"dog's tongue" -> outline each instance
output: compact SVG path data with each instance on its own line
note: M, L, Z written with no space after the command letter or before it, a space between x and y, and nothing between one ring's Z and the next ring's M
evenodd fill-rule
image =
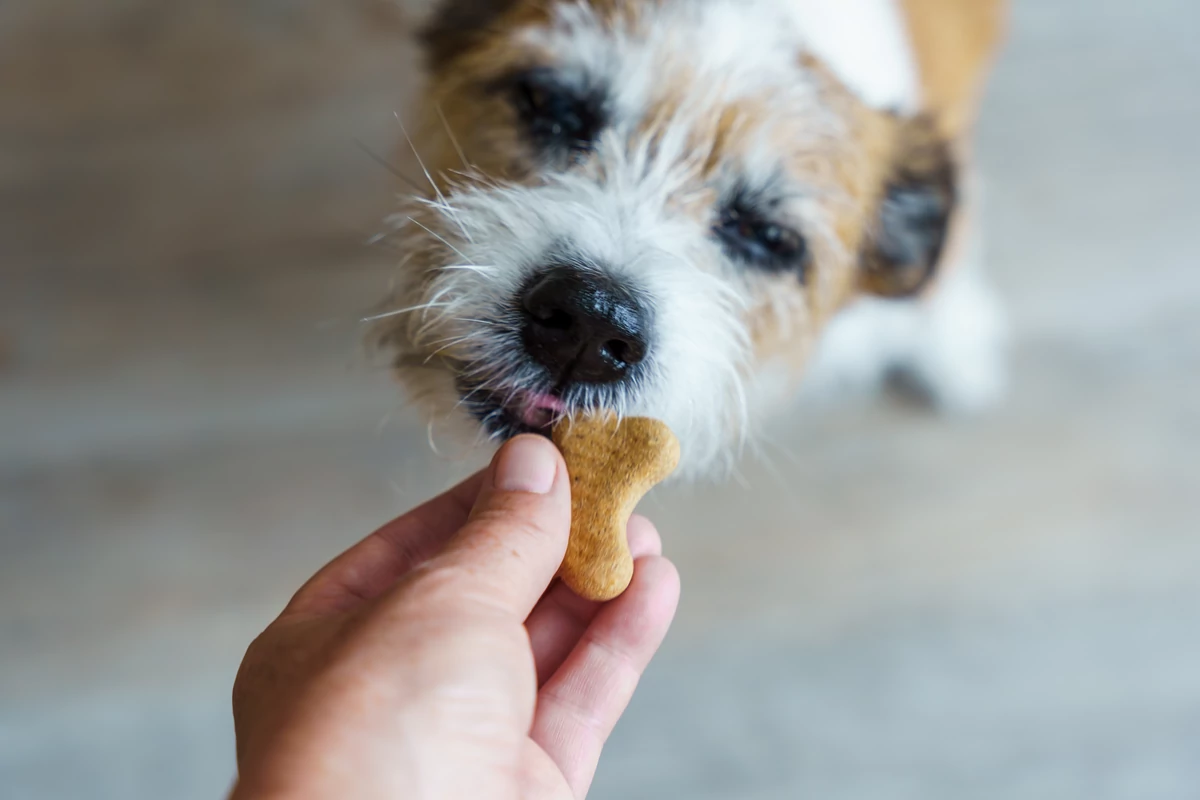
M546 393L529 393L519 399L519 412L522 422L529 427L536 429L544 429L549 427L559 415L566 411L566 405L558 398Z

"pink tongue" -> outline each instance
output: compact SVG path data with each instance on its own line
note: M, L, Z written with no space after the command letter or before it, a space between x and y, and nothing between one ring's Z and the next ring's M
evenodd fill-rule
M550 425L556 416L566 410L566 405L559 399L550 394L539 393L527 395L522 401L520 416L525 425L535 428L540 428Z

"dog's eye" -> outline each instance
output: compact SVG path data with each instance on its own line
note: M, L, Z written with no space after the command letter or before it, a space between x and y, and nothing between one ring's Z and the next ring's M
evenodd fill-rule
M520 76L515 82L513 88L513 103L534 142L541 148L580 152L590 149L602 125L603 113L599 99L593 95L580 93L556 81L554 77L540 70Z
M754 265L773 270L803 269L806 261L807 245L803 236L790 228L766 218L752 209L735 202L724 208L714 229L717 236L731 255Z

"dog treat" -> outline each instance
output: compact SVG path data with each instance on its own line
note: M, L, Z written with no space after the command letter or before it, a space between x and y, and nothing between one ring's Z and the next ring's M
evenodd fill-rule
M571 480L572 520L568 548L558 575L574 592L589 600L606 601L619 595L629 586L633 573L633 560L628 547L626 527L634 508L649 489L666 478L679 463L680 443L666 424L656 419L641 417L619 419L610 412L563 420L553 428L552 439L563 454Z

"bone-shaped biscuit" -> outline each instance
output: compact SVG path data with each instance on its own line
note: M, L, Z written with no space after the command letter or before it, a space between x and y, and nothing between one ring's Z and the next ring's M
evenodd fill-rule
M610 412L564 420L554 427L552 437L564 457L571 480L572 518L569 545L558 575L578 595L591 600L606 601L619 595L629 586L633 573L633 560L628 547L626 532L628 520L637 504L652 487L666 478L677 466L680 454L679 442L666 424L656 419L641 417L619 419Z

